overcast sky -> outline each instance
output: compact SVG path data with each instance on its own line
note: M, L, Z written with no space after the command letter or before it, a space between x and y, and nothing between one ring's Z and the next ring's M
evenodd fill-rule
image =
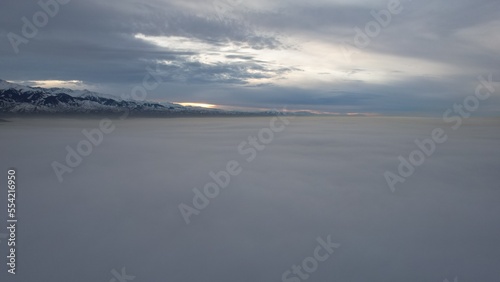
M213 0L131 0L87 1L73 0L63 5L34 35L13 47L12 33L23 37L23 16L33 23L33 16L42 9L36 1L2 0L0 7L0 78L34 85L82 88L118 95L129 93L134 86L141 84L148 67L160 69L164 83L156 89L148 92L147 99L159 101L193 102L242 107L306 109L339 113L422 114L440 115L448 108L474 93L478 76L492 74L494 80L500 81L500 49L500 0L445 0L401 1L399 6L388 0L319 0L313 1ZM492 114L500 109L499 94L482 103L479 113ZM390 12L382 12L382 24L376 23L372 11L388 10L388 5L393 8L389 20L385 16ZM368 24L370 35L357 35L356 27L365 32Z

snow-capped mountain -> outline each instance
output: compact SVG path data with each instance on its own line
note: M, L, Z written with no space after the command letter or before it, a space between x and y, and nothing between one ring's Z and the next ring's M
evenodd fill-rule
M223 116L259 116L290 115L312 115L308 112L280 112L276 110L249 112L221 110L219 109L184 106L178 104L167 102L160 102L129 100L124 100L115 96L84 90L75 90L63 88L52 88L32 87L13 83L0 79L0 115L51 114L122 114L126 113L135 116L196 116L202 115Z
M0 113L26 114L35 113L66 113L70 114L77 113L121 113L128 112L131 114L157 114L161 115L178 114L230 114L230 112L214 109L210 109L187 107L171 103L159 103L147 101L125 100L109 95L93 92L86 90L75 90L60 88L45 88L25 86L0 80Z

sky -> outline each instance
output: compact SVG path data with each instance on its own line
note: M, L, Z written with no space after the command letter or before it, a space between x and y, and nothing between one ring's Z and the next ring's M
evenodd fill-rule
M146 100L209 104L224 108L281 108L336 113L350 113L428 115L442 115L447 109L473 93L478 83L478 76L492 75L494 81L500 81L500 34L500 0L427 0L419 1L375 0L255 1L237 0L151 0L145 1L123 0L98 1L60 0L25 1L3 0L0 5L0 79L46 87L64 87L91 90L120 96L130 94L134 87L141 85L150 68L161 74L162 84L147 92ZM496 115L500 109L499 95L495 94L482 105L477 115ZM51 3L46 13L39 3ZM35 26L36 32L25 27L27 21Z

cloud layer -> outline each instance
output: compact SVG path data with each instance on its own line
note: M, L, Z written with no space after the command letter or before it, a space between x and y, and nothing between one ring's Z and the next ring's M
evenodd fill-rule
M74 148L85 138L80 131L98 127L99 119L21 119L0 123L2 138L0 172L13 167L18 170L18 273L14 278L3 269L0 273L0 281L111 281L111 269L126 267L126 274L137 276L134 281L249 281L282 281L281 274L311 255L317 244L316 238L331 235L332 242L342 244L306 281L373 281L440 282L458 276L460 281L497 281L500 274L500 244L498 171L500 152L497 148L500 135L498 119L470 119L461 129L454 132L439 119L386 117L294 118L250 163L244 160L250 156L238 154L238 145L268 126L271 118L219 119L133 119L115 122L116 127L73 172L64 174L64 183L59 182L51 166L52 161L64 162L67 146ZM435 127L444 127L450 139L438 146L434 155L426 160L406 182L398 184L396 194L390 191L383 174L397 167L399 154L407 157L416 147L413 140L427 138ZM230 160L238 161L242 170L199 215L192 215L190 224L186 225L178 207L179 203L192 203L194 187L199 189L212 180L208 173L222 171ZM7 246L2 239L0 253L7 254ZM7 210L7 201L1 201L0 208Z
M59 7L59 11L25 44L19 44L16 54L7 34L12 33L22 36L23 16L32 22L35 14L43 9L34 1L3 1L0 13L0 46L0 78L17 81L80 81L91 89L116 94L127 91L142 80L146 67L158 64L164 71L164 85L149 95L151 99L269 108L286 105L296 109L302 108L334 112L355 112L439 114L449 105L474 91L477 76L493 73L495 80L500 80L499 66L500 39L498 32L500 2L493 0L459 0L452 3L433 1L402 1L398 4L391 1L315 1L306 3L302 1L249 1L229 0L203 1L158 0L144 1L72 1ZM375 13L381 15L379 29L362 47L357 29L370 33L364 28L375 22ZM485 115L499 110L497 95L483 111ZM392 13L385 25L383 13L392 5L397 5L399 13Z

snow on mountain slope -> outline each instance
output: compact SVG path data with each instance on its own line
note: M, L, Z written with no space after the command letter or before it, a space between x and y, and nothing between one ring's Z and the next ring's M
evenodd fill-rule
M281 115L285 114L277 111L243 112L235 111L229 111L211 108L205 108L189 106L184 106L168 102L139 101L135 100L124 100L115 96L93 92L86 90L76 90L61 88L46 88L25 86L5 81L0 79L0 114L120 114L127 113L132 115L157 116L186 115L255 115L260 116ZM286 114L294 114L290 112Z
M118 97L84 90L74 90L62 88L43 88L26 86L0 80L0 113L14 113L18 114L25 113L121 113L128 112L132 114L155 114L166 115L175 113L192 114L232 114L235 112L229 112L216 109L211 109L188 107L166 102L161 103L148 101L124 100Z
M170 108L166 106L156 103L144 101L125 101L115 96L97 93L86 90L75 90L60 88L45 88L25 86L0 80L0 112L13 113L102 113L110 112L113 113L127 112L135 112L150 113L169 112ZM183 106L173 107L177 110L183 109Z
M31 87L13 83L3 80L0 79L0 90L13 89L15 89L21 91L31 91L35 88Z

